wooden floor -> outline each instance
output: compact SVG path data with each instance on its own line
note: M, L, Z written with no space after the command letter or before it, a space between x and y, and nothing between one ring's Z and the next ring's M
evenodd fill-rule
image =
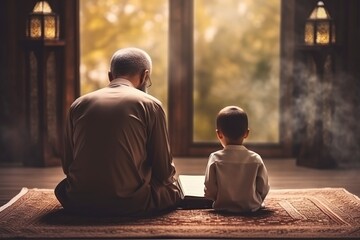
M271 187L273 189L302 188L341 187L360 197L360 168L344 168L329 170L323 170L300 167L296 166L294 159L264 159L266 165L268 169ZM0 206L7 202L19 192L22 187L33 188L49 188L53 189L59 181L63 179L64 177L61 167L41 168L30 168L18 166L0 166ZM203 174L206 166L207 159L203 158L175 158L175 163L178 174Z

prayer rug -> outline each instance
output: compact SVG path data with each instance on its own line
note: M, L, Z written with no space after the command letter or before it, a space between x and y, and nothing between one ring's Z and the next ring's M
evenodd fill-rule
M0 208L0 238L120 238L331 238L335 239L352 238L360 239L360 199L356 196L341 188L299 189L271 190L265 201L266 208L252 214L231 214L216 212L211 209L180 209L154 216L141 218L129 217L90 217L70 215L64 212L50 189L30 189L24 188L17 196L7 204Z

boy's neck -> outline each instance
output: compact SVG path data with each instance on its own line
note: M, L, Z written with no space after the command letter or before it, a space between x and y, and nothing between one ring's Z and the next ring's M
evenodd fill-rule
M225 141L225 146L230 145L243 145L243 143L244 139L242 138L240 139L235 141L231 141L229 140Z
M231 143L229 143L224 146L227 146L231 145L234 146L234 145L237 146L235 145L241 146L244 144Z

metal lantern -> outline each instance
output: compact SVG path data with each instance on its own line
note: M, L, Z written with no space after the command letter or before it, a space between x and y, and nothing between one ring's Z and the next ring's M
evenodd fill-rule
M28 16L27 22L26 33L27 37L31 39L59 39L59 18L57 14L53 13L51 8L47 1L40 1L36 3L36 4L32 12Z
M334 44L336 40L335 37L335 27L334 23L325 7L323 2L319 1L309 17L306 21L305 28L305 35L304 40L306 45L327 45Z

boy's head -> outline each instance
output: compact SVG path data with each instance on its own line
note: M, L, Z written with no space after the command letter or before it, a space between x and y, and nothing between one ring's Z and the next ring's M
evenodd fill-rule
M227 106L219 111L216 120L216 129L218 136L220 140L228 141L221 144L225 145L232 144L242 144L243 139L247 137L249 132L248 125L248 119L247 115L245 111L239 107L235 106ZM226 137L223 139L221 138Z

